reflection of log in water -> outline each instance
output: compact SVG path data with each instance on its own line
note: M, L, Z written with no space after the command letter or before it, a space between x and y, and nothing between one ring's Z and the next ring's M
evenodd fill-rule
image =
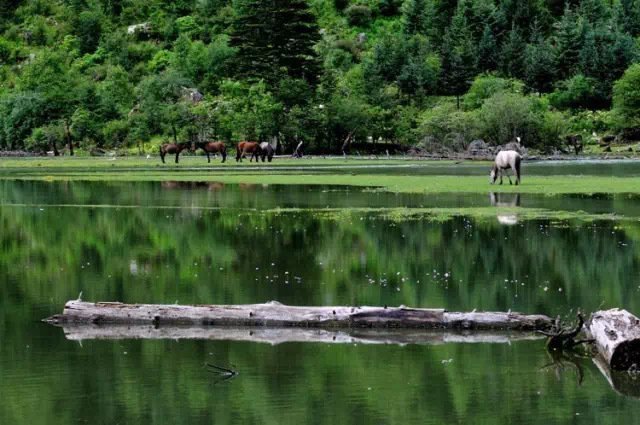
M613 390L622 395L628 396L640 399L640 376L637 371L612 371L608 366L607 362L600 356L596 356L592 359L595 364L607 381Z
M62 315L52 316L44 321L54 324L74 323L97 324L176 325L203 326L303 327L346 328L412 328L435 329L522 330L528 331L549 329L552 325L552 319L543 315L528 315L512 312L473 312L467 313L451 312L441 309L428 309L400 307L307 307L287 306L277 302L245 305L202 305L198 306L107 303L92 303L76 300L67 302Z
M544 337L534 333L498 331L468 332L436 330L374 329L331 330L311 328L259 328L237 327L189 327L167 326L155 327L151 325L136 326L118 325L90 325L64 324L63 328L65 337L70 340L102 339L107 340L132 339L194 339L261 342L273 345L290 342L310 342L347 344L351 343L364 344L409 344L432 345L451 343L508 343L525 340L538 340Z

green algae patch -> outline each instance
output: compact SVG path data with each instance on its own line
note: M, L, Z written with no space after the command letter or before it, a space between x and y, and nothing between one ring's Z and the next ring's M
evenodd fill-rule
M521 221L534 220L548 220L554 225L564 225L569 221L577 221L585 223L597 221L614 221L629 222L640 221L638 217L626 217L614 214L594 214L581 211L556 211L547 209L514 207L510 208L479 207L475 208L328 208L318 209L296 208L278 208L259 211L266 215L302 214L311 215L315 218L342 221L350 221L370 219L381 219L390 221L401 222L416 220L439 221L447 221L457 217L465 217L477 220L497 220L503 224L516 224ZM255 211L246 211L247 214L255 214Z

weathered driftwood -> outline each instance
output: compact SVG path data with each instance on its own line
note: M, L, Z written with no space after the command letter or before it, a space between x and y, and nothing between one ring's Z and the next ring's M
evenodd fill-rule
M121 325L68 324L62 325L65 336L68 340L80 341L90 339L118 340L123 339L196 339L257 342L274 345L289 342L306 342L348 344L389 344L406 345L410 344L435 345L450 343L508 343L525 340L535 340L543 338L540 334L527 332L491 331L478 332L449 330L409 329L376 329L362 328L333 330L329 329L290 327L283 328L255 327L168 326L139 325L137 326Z
M593 312L590 319L588 330L592 338L594 338L597 349L599 353L610 367L612 370L627 370L631 368L640 369L640 321L637 317L625 310L617 309Z
M263 304L237 305L163 305L68 301L62 314L44 320L50 323L57 324L69 323L149 325L228 326L307 327L380 328L391 327L404 328L506 330L520 330L527 331L548 329L552 324L552 319L543 315L528 315L512 312L478 312L462 313L448 312L442 309L424 309L400 307L307 307L287 306L274 301Z

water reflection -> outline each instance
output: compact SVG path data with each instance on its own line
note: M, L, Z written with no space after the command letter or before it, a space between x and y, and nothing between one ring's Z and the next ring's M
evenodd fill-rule
M559 380L538 370L548 363L543 342L492 336L494 343L461 344L457 342L486 342L464 335L404 335L392 344L361 342L385 341L384 336L357 333L327 335L331 343L301 343L308 330L275 336L262 330L250 336L246 331L207 340L193 340L179 330L166 330L177 340L84 340L82 344L65 339L62 330L37 323L39 319L60 312L64 302L83 292L84 299L155 303L251 303L275 300L294 305L404 305L462 310L508 310L566 316L579 306L584 312L613 306L640 312L640 221L583 222L536 220L523 221L517 226L503 226L495 221L462 217L403 221L348 209L363 206L486 206L486 195L399 195L342 188L336 193L321 187L245 187L226 185L214 190L201 184L4 182L0 182L0 399L0 422L16 424L119 423L302 423L333 424L365 423L440 424L444 423L541 424L575 421L577 413L591 422L623 423L640 414L640 404L614 393L592 363L583 364L585 385L578 386L575 378ZM638 211L638 199L615 198L599 199L526 197L527 207L543 204L617 211ZM232 365L238 377L216 386L205 364ZM343 209L337 214L314 214L326 206ZM282 212L275 207L301 206L310 210ZM496 195L495 203L513 201Z
M224 189L224 183L220 182L207 182L185 181L164 181L160 182L161 188L167 190L198 190L219 191Z
M511 208L520 206L520 202L521 194L517 193L513 194L490 192L489 196L491 205L497 207L507 207ZM503 225L516 225L518 222L517 214L511 213L499 212L497 215L498 222Z

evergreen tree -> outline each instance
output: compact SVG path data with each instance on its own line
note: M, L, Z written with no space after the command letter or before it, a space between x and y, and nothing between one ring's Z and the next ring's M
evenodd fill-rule
M532 43L528 44L525 50L524 61L524 80L527 86L539 93L546 93L552 90L555 70L555 58L551 47L540 32L534 31Z
M284 76L305 80L310 83L316 83L319 72L319 62L313 48L320 38L318 25L305 0L239 0L229 45L238 49L237 60L237 77L264 79L272 84Z
M524 77L525 71L525 51L526 45L522 36L516 28L513 28L509 33L502 47L500 55L501 62L500 67L503 74L507 76L521 79Z
M485 25L482 35L478 44L478 48L477 67L479 71L492 71L497 69L498 53L498 49L496 41L492 31L489 25Z
M428 28L428 17L427 4L426 0L409 0L404 3L403 9L402 7L404 30L407 35L419 34L425 34Z
M571 9L567 7L560 21L556 24L554 35L555 52L557 60L557 79L563 80L568 78L575 74L577 65L580 63L580 53L584 39L584 29L583 20Z
M549 13L543 0L529 0L525 1L519 0L501 0L499 4L497 15L498 22L503 31L508 34L511 29L515 28L519 30L524 39L529 39L531 24L535 21L545 29L549 20Z
M475 63L476 59L474 53L475 49L469 37L463 37L459 39L455 39L451 33L445 35L442 53L442 63L441 70L440 87L443 94L456 96L457 109L460 105L460 96L464 94L471 85L473 78L476 73Z
M640 0L619 0L614 11L616 23L621 26L621 30L628 33L634 37L640 35Z

